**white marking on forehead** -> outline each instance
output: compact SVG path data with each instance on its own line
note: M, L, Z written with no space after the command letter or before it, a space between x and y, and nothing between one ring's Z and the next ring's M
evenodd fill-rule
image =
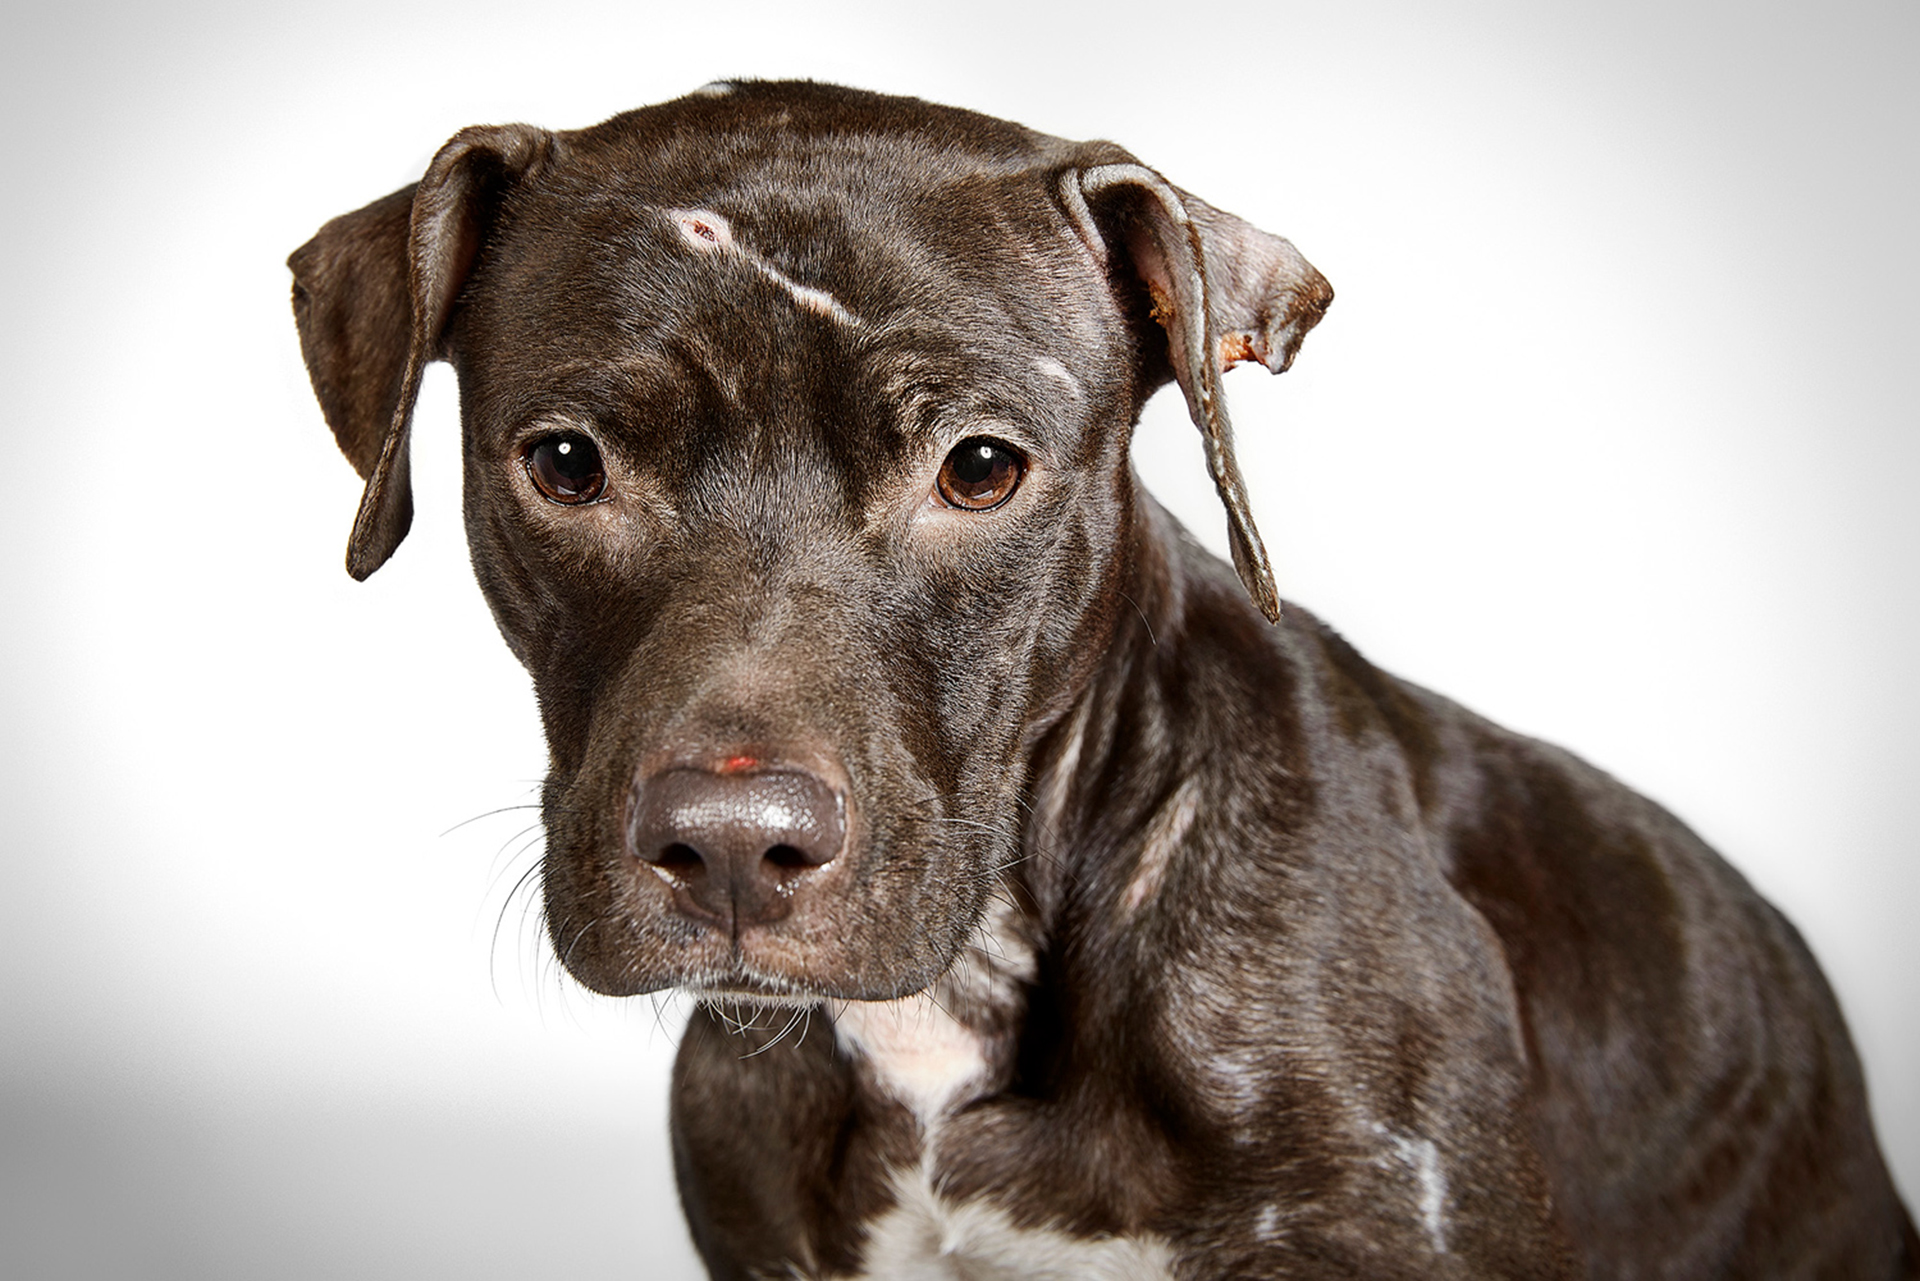
M716 80L703 85L693 91L690 96L713 97L724 97L734 92L736 87L733 83L722 80Z
M860 327L865 323L827 291L795 281L759 254L736 239L727 218L713 210L676 208L663 211L674 221L684 243L701 254L728 253L741 260L784 291L803 309L850 327Z
M1125 911L1132 913L1157 892L1171 857L1188 833L1197 815L1201 789L1197 778L1189 776L1157 811L1148 825L1140 858L1125 897Z
M1063 385L1076 400L1082 398L1082 389L1079 381L1063 363L1050 357L1038 356L1032 358L1032 363L1043 374Z
M772 265L750 251L743 251L742 256L764 276L787 291L797 304L804 309L834 320L850 327L859 327L864 323L827 291L796 282Z

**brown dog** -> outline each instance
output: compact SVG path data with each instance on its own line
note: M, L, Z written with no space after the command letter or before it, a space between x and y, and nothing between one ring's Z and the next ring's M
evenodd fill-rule
M508 643L534 676L550 746L545 897L553 946L579 981L608 994L686 987L701 995L675 1071L675 1158L695 1240L716 1277L1920 1277L1920 1245L1877 1152L1854 1056L1832 998L1793 929L1677 820L1585 764L1376 671L1329 629L1277 600L1234 462L1219 375L1241 360L1284 370L1332 292L1292 246L1188 195L1110 143L1074 144L963 111L809 84L722 85L573 134L516 126L463 130L414 186L331 222L291 258L301 342L326 419L368 485L348 554L356 578L383 564L408 529L407 430L423 366L447 358L460 375L472 563ZM1239 583L1150 502L1128 465L1130 429L1149 393L1173 377L1185 393L1228 515ZM781 1034L808 1017L833 1035Z

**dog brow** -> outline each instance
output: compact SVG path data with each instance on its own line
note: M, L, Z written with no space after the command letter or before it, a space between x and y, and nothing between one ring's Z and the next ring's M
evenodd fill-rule
M1056 359L1046 356L1036 356L1031 358L1031 362L1038 371L1062 386L1075 401L1083 399L1084 395L1079 381L1063 363Z
M826 290L795 281L773 264L735 238L728 220L714 211L702 209L671 209L664 211L675 223L688 247L704 254L728 253L740 259L783 290L803 309L852 328L864 328L864 321Z

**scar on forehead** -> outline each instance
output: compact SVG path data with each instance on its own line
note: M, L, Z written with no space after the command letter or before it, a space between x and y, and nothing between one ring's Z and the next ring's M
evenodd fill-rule
M724 217L710 210L668 210L687 244L700 252L713 252L730 248L733 243L730 225Z
M674 223L687 246L702 254L731 253L784 291L803 309L851 327L860 327L864 322L827 291L795 281L752 249L736 241L728 220L717 212L703 209L671 209L664 212Z

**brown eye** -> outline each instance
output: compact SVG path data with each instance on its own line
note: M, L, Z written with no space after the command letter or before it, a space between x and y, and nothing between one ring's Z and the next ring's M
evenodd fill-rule
M606 477L603 460L597 446L586 436L577 432L562 432L539 439L527 450L524 460L530 478L544 497L556 503L575 505L589 503L602 496L606 488Z
M995 507L1006 501L1018 486L1024 473L1024 460L1008 446L988 437L971 437L958 444L943 462L936 481L939 496L950 506L966 510L981 511Z

